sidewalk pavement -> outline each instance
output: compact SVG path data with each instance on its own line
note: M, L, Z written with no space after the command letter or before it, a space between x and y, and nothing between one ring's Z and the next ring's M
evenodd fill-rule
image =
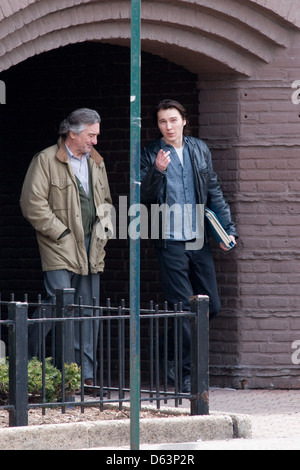
M252 427L252 439L233 439L222 441L215 440L211 441L203 441L183 443L154 445L141 445L139 450L149 450L153 449L158 450L300 450L300 390L245 390L223 389L210 389L210 411L215 412L236 413L250 416ZM188 408L188 401L181 406Z
M245 390L223 389L210 389L209 397L210 401L210 416L194 417L162 418L147 420L141 420L141 434L145 436L141 441L140 450L152 450L156 451L175 450L189 451L206 450L300 450L300 390ZM100 421L64 424L45 425L3 429L0 430L0 449L31 450L38 450L42 449L57 450L79 449L86 450L130 450L128 438L129 420L115 420L109 421ZM189 400L184 400L180 407L188 411L190 406ZM247 437L252 434L252 438L232 438L237 435ZM152 446L143 442L153 442ZM180 435L180 442L175 443ZM168 408L173 407L170 401Z

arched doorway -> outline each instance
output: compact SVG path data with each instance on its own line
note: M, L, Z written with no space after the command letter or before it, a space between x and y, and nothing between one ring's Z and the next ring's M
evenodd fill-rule
M2 295L15 292L19 299L26 293L34 295L43 290L41 267L34 232L21 215L18 202L24 176L30 161L34 154L56 142L59 124L70 111L82 106L94 108L100 112L102 120L98 149L105 159L114 204L118 206L119 196L129 196L130 110L130 50L126 47L97 43L83 43L54 50L26 60L1 74L7 88L7 105L0 107L1 137L1 157L5 168L1 177L1 211L4 222L1 227L3 239L1 250L3 265L0 282ZM198 97L197 76L181 67L147 53L143 53L142 82L142 138L144 142L157 135L156 126L152 120L153 108L156 102L167 96L185 101L190 112L195 134L197 130ZM104 299L110 297L112 302L119 303L121 298L128 299L129 284L128 273L128 240L113 240L107 245L106 268L102 278L102 294ZM141 301L158 300L160 292L158 276L154 274L156 264L150 244L145 242L141 276L143 297Z

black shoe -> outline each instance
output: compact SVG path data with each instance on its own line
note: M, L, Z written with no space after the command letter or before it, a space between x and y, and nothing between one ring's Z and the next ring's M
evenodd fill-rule
M168 360L167 363L167 370L165 370L165 364L164 360L160 360L160 370L163 376L166 372L168 381L171 385L174 385L175 383L175 362L171 360Z

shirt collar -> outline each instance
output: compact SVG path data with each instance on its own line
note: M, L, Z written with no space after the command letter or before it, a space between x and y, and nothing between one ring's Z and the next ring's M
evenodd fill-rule
M64 139L60 136L57 143L58 149L56 155L57 158L62 162L66 162L68 159L68 157ZM95 164L99 167L104 165L104 161L102 156L93 148L92 147L90 154L91 159L95 162Z
M80 157L76 157L71 151L67 145L65 143L66 151L67 149L67 154L69 159L73 158L78 160L79 158ZM89 157L90 155L89 151L88 153L82 155L82 159L86 159L86 161Z
M163 139L164 138L160 138L160 147L164 149L165 148L170 148L176 150L171 144L167 144ZM182 148L184 147L186 142L185 137L184 135L183 137Z

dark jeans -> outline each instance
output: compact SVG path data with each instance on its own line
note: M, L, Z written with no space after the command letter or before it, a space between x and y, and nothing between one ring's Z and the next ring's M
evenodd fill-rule
M156 247L156 251L159 264L163 290L165 298L168 302L169 308L173 308L175 304L182 302L184 312L190 310L190 297L197 294L208 295L210 299L209 304L210 319L216 316L220 309L221 305L218 293L215 269L213 260L209 244L204 244L201 250L186 250L186 242L178 241L171 241L167 240L165 247ZM185 374L190 371L190 323L188 318L183 318L183 362ZM171 327L168 334L168 360L174 360L174 328Z

